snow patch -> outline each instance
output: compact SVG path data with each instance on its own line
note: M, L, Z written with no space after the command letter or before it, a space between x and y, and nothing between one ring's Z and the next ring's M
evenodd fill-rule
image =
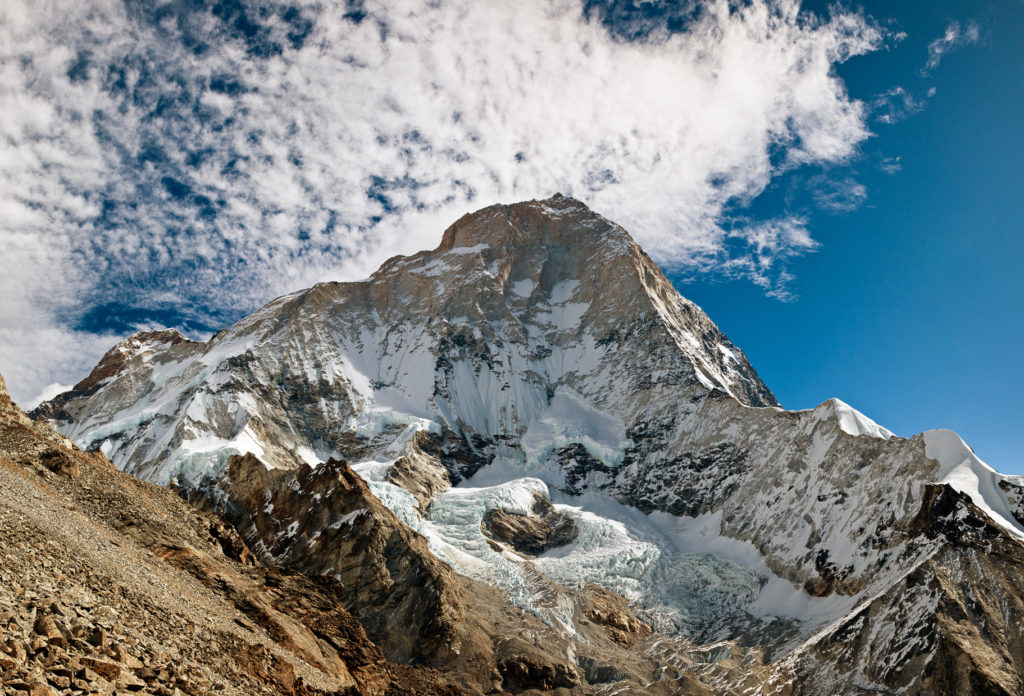
M520 297L527 298L531 295L536 285L534 281L528 278L516 281L512 285L513 292Z
M580 283L576 280L567 280L556 283L553 287L550 294L550 302L553 304L565 304L570 300L578 287Z
M887 440L895 435L892 432L876 423L866 416L837 398L832 398L827 403L831 405L841 430L855 436L867 436Z

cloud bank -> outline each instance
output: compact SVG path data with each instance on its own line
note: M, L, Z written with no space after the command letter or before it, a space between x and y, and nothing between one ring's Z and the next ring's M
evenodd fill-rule
M881 45L884 33L862 15L838 12L826 18L803 13L793 0L762 0L735 6L716 1L676 19L641 27L615 22L609 7L569 0L521 2L281 2L109 0L8 0L0 7L0 361L14 396L26 401L49 385L77 381L116 338L140 326L175 325L201 335L278 295L320 281L364 277L385 257L436 245L444 228L464 213L489 204L566 193L624 225L659 262L669 267L743 275L779 297L786 295L786 261L816 246L802 219L746 220L741 212L778 174L809 165L845 162L868 135L866 106L848 96L833 67Z

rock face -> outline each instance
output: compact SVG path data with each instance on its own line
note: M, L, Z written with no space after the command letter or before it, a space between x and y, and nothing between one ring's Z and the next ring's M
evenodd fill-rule
M671 669L674 692L810 693L932 688L960 676L977 689L1012 689L1019 668L1015 633L979 630L998 623L990 603L973 610L971 630L953 608L970 598L1009 592L1011 570L986 578L968 568L983 547L965 519L986 519L1012 569L1024 534L1024 487L1020 478L998 475L949 430L899 438L835 398L807 411L784 412L743 355L697 306L683 298L625 231L570 198L489 207L455 222L435 250L389 260L366 282L322 284L278 299L202 344L170 332L138 334L116 346L84 382L35 411L82 447L100 449L122 470L158 483L174 482L191 500L228 518L263 561L335 578L351 590L345 604L392 659L417 660L472 675L473 689L580 689L609 679L662 688ZM632 622L600 603L593 586L644 615ZM547 626L544 643L525 641L508 617ZM963 573L979 582L976 594L958 594L942 584ZM384 608L417 633L393 635ZM912 617L899 612L910 596L926 598ZM967 518L949 518L950 495ZM971 659L977 651L998 653L1000 661ZM605 653L580 652L591 638ZM929 588L925 594L905 586L912 578ZM420 596L402 594L414 586L432 588ZM656 662L661 681L643 672ZM854 635L858 652L841 648Z
M1024 692L1024 601L1020 589L1020 573L1024 563L1024 547L973 504L969 497L945 485L927 487L919 514L906 526L908 534L938 542L929 558L885 591L829 629L828 633L790 657L799 691L807 693L830 693L858 683L884 684L894 691L910 694L1018 694Z

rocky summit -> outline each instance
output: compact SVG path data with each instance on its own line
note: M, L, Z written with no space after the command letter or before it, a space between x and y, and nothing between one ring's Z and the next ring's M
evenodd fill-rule
M8 404L2 450L4 534L5 680L64 693L127 689L288 693L833 694L1024 693L1024 481L992 471L950 430L900 438L835 398L807 411L784 411L743 354L696 305L682 297L626 231L569 197L551 199L488 207L455 222L435 250L391 259L364 282L326 283L279 298L203 343L171 330L136 334L117 344L75 388L36 408L30 420ZM105 676L86 659L112 665Z

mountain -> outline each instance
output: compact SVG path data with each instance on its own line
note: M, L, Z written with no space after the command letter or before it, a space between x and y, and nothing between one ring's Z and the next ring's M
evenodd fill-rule
M471 664L495 665L497 676L476 671L475 688L582 687L596 678L597 657L578 653L599 596L631 614L611 626L629 636L599 656L631 688L649 690L669 673L718 692L804 693L933 692L953 686L981 693L1020 693L1024 655L1019 648L1020 593L1015 587L1024 536L1024 480L995 473L949 430L900 438L834 398L808 411L784 411L743 355L697 306L683 298L625 231L571 198L487 207L454 223L435 250L389 260L365 282L323 284L278 299L203 344L171 331L140 333L115 346L83 382L34 411L85 449L98 449L124 471L177 489L196 505L228 519L262 560L359 587L341 600L390 658L464 672ZM502 661L502 604L547 626L542 658ZM382 617L396 613L418 634L404 637ZM400 572L389 563L391 543L406 550ZM509 674L544 674L541 662L555 678L515 680ZM327 503L329 493L344 490L340 503ZM357 493L376 502L353 507Z

